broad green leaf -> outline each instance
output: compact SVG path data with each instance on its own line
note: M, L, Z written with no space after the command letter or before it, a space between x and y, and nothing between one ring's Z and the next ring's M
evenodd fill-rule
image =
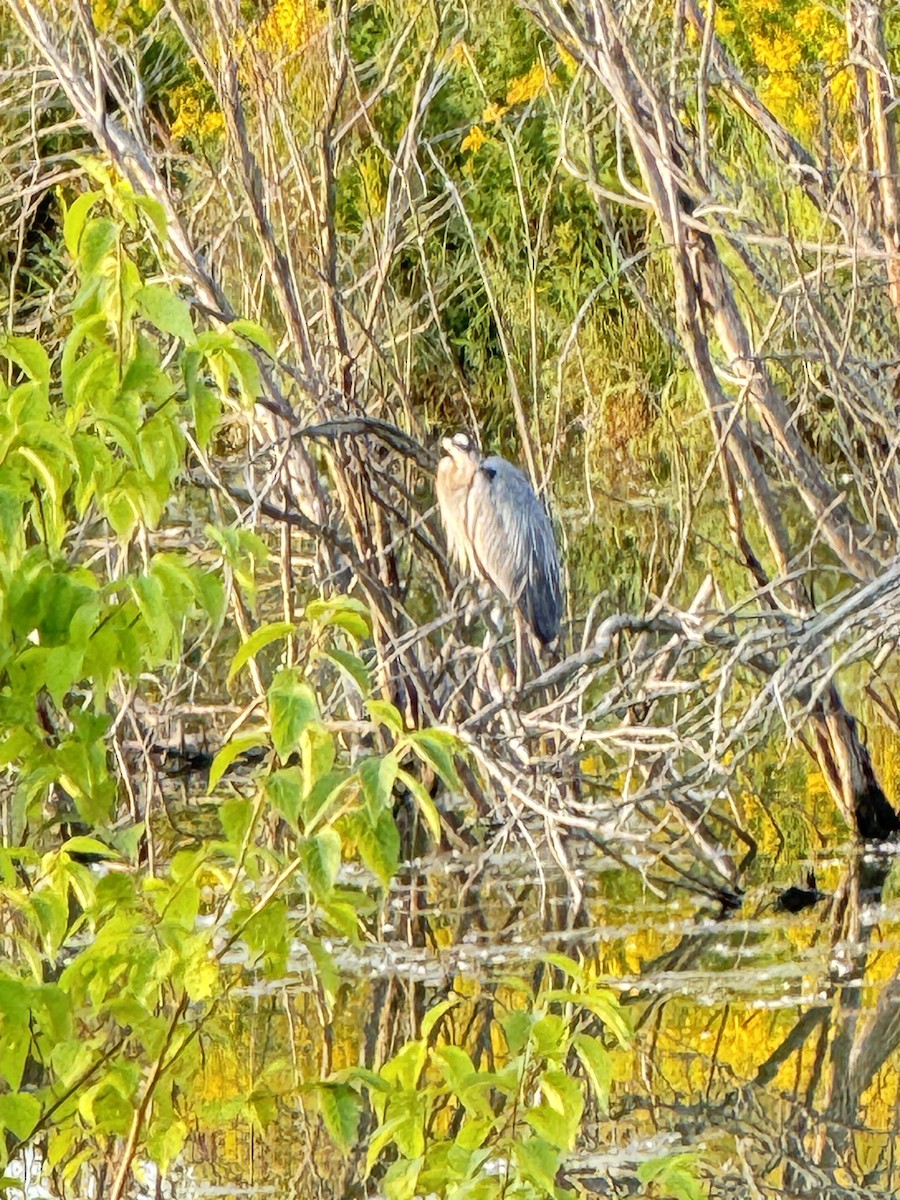
M407 1119L405 1115L400 1115L389 1120L381 1122L370 1139L367 1151L364 1178L368 1178L380 1158L382 1152L390 1143L394 1142L398 1131L405 1125Z
M232 739L215 755L209 773L208 791L212 794L225 772L237 758L249 750L267 743L267 736L262 732L255 732Z
M337 1147L345 1154L356 1144L360 1114L359 1098L354 1090L348 1085L325 1083L319 1086L318 1091L319 1107L326 1129Z
M328 896L334 885L341 862L341 840L339 835L334 829L326 829L316 836L307 840L301 849L301 857L308 881L315 895L320 899Z
M404 733L404 724L402 716L396 706L387 701L373 699L366 701L366 708L375 722L385 725L389 729L398 737Z
M40 384L43 391L49 386L50 376L50 361L47 352L39 342L32 338L0 334L0 356L8 359L20 367L30 379Z
M0 1074L13 1091L17 1091L21 1084L32 1040L32 1034L26 1010L20 1019L15 1019L4 1012L0 1037Z
M645 1162L639 1165L637 1173L641 1183L653 1183L661 1195L677 1200L706 1200L706 1192L701 1186L696 1176L697 1157L693 1154L683 1154L663 1157Z
M301 772L296 766L273 771L265 781L265 791L274 808L296 829L299 823L299 815L303 792ZM304 738L308 731L304 731Z
M402 1158L391 1164L382 1181L381 1189L388 1200L413 1200L419 1194L417 1186L422 1167L425 1160L423 1156L410 1159Z
M66 248L73 259L77 258L82 233L89 211L101 196L101 192L86 192L78 196L66 210L63 227L63 235Z
M461 786L453 759L454 754L460 751L461 747L457 737L444 730L433 729L417 731L408 735L410 743L418 755L432 766L445 784L453 791L458 792Z
M275 358L277 353L275 345L270 335L264 327L253 321L245 319L239 319L228 325L231 331L245 338L266 352L270 357Z
M96 859L110 860L118 858L116 852L99 840L85 836L77 836L67 840L61 848L62 852L71 855L86 855Z
M190 304L168 288L155 285L149 285L140 288L135 295L135 300L141 312L160 331L179 338L187 344L191 344L195 339Z
M373 823L384 809L391 807L393 786L398 772L398 762L395 754L388 754L382 757L372 757L361 760L358 771L362 784L363 792Z
M300 735L306 726L320 718L315 692L297 668L288 668L279 671L267 693L269 706L272 741L276 752L282 760L298 749Z
M406 1043L396 1055L383 1066L381 1074L384 1079L397 1085L404 1090L410 1090L416 1088L427 1059L427 1048L424 1040L420 1039Z
M539 1137L557 1149L562 1151L571 1149L573 1144L573 1135L570 1123L565 1116L549 1105L542 1103L527 1110L524 1114L525 1119Z
M368 695L370 688L370 682L368 669L362 659L357 655L334 648L323 650L323 655L335 663L343 673L349 677L363 697Z
M398 780L409 789L436 845L441 845L441 823L439 814L434 802L422 783L413 774L401 769L397 773Z
M346 816L346 828L355 843L358 852L364 863L383 884L388 884L396 873L399 861L400 839L395 820L390 811L383 810L374 818L368 810L361 810Z
M41 1116L41 1105L36 1096L25 1092L20 1092L0 1096L0 1127L10 1130L17 1138L24 1140L28 1138Z
M304 614L306 619L322 628L336 626L343 629L360 642L371 635L371 619L368 608L355 598L347 596L337 596L327 600L321 599L311 601L307 606Z
M548 1013L534 1021L531 1030L531 1038L535 1053L542 1058L553 1057L558 1059L566 1055L568 1048L568 1022L561 1016L554 1013Z
M540 1089L546 1104L564 1119L568 1132L566 1142L558 1143L561 1148L572 1150L574 1145L584 1108L583 1089L581 1081L573 1077L563 1070L551 1069L543 1072L540 1078Z
M251 800L243 797L239 797L222 802L219 809L220 816L225 834L229 841L235 846L241 845L253 821L255 806Z
M584 1068L591 1087L598 1102L603 1109L607 1110L612 1078L612 1064L610 1054L597 1038L579 1033L573 1040L573 1045Z
M308 796L314 787L332 771L336 756L334 737L330 731L316 724L310 724L303 731L300 737L300 746L302 773L303 793Z
M561 1163L561 1155L553 1146L538 1137L513 1142L513 1156L520 1174L542 1192L555 1199L556 1193L556 1175Z
M294 632L295 626L290 622L282 621L259 626L241 646L235 655L230 667L225 685L230 687L232 681L246 663L255 656L262 649L273 642L283 639Z

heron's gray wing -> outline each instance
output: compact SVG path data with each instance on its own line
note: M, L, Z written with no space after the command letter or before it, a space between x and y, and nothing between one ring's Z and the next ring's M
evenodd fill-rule
M525 619L543 643L551 642L558 634L562 607L559 558L549 516L524 474L505 459L493 456L484 461L475 475L469 490L466 513L466 525L477 565L509 600L517 604Z

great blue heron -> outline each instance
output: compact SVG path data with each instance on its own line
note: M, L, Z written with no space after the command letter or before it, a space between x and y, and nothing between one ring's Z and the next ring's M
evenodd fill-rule
M523 472L499 455L483 458L471 435L462 432L442 440L443 455L436 472L436 494L451 553L464 572L470 572L491 583L514 606L540 642L546 646L558 636L562 611L561 570L557 548L548 514Z

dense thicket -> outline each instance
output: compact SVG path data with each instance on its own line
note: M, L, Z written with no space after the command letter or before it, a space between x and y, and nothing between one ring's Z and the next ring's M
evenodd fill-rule
M858 1195L863 1175L850 1131L896 1050L892 974L867 1022L857 1020L858 986L874 968L867 905L882 901L891 858L856 851L894 838L895 659L900 511L896 417L900 231L895 112L897 5L577 1L242 4L1 2L0 272L7 300L0 386L0 871L6 962L0 974L0 1120L11 1174L33 1169L56 1194L133 1195L152 1162L168 1176L235 1121L291 1148L300 1196L379 1186L390 1196L569 1195L579 1152L607 1147L617 1127L708 1139L705 1157L661 1156L630 1172L631 1186L694 1197L701 1173L715 1193ZM669 1062L649 1100L634 1055L659 1066L654 1041L634 1036L592 931L635 897L712 921L708 935L649 938L635 970L707 964L781 851L795 860L847 837L822 942L835 942L809 1003L757 1045L724 1011L716 1045L734 1048L721 1096ZM566 565L567 611L559 647L514 688L514 642L487 596L459 583L432 507L438 436L477 426L485 446L519 462L550 505ZM533 949L512 957L510 978L472 983L463 947L493 925L582 951L534 973ZM356 977L399 947L451 947L439 980L407 986L383 963L364 988ZM460 910L440 877L465 862ZM508 848L540 886L503 877ZM643 1023L662 1029L653 999L634 989ZM893 1164L878 1160L873 1186L891 1189ZM705 1030L675 1016L688 1041Z

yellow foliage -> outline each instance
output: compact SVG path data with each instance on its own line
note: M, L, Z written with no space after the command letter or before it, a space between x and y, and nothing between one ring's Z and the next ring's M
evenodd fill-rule
M799 10L794 19L795 26L804 37L809 38L817 36L826 14L821 5L816 3L807 6Z
M461 150L475 152L489 139L481 128L482 127L476 125L471 127L470 131L463 140L461 144Z
M557 46L561 62L568 76L574 76L577 70L577 63L574 57L562 46Z
M447 56L446 61L449 64L458 67L463 67L467 65L469 52L467 44L463 39L455 43Z
M545 89L549 81L547 74L540 63L536 63L525 75L515 78L510 82L507 93L507 106L511 107L516 104L529 101Z
M224 131L224 118L221 112L215 109L207 110L203 104L195 88L190 85L181 85L172 91L171 102L177 114L170 130L171 136L175 139L189 137L201 139L218 138Z
M491 102L484 110L482 114L482 120L485 122L498 122L509 109L505 106L501 106Z
M277 0L256 29L253 40L257 48L270 54L289 52L304 48L326 22L327 16L314 0Z

